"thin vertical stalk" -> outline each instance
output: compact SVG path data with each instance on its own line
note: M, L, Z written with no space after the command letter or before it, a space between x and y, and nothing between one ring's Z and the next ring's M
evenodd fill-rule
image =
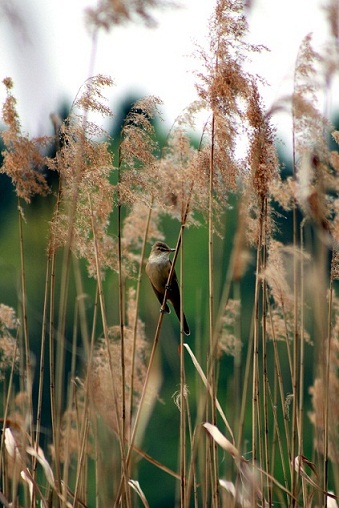
M74 493L74 500L78 500L79 496L79 492L84 483L82 480L84 476L85 462L85 454L87 438L89 430L90 424L87 412L85 412L83 417L81 433L80 440L79 438L80 444L80 452L78 455L77 473L75 486Z
M98 287L98 293L100 305L103 330L107 350L108 362L112 385L114 402L116 411L116 418L119 440L119 444L121 456L121 460L122 480L126 494L127 506L129 506L129 498L128 494L129 490L128 485L128 464L125 451L125 443L123 439L122 425L117 393L117 389L115 383L112 362L108 329L107 320L107 316L100 270L99 254L97 240L96 230L94 220L94 216L91 198L89 197L93 237L93 242L96 268L96 272Z
M270 324L272 331L273 346L274 356L274 368L276 375L280 398L281 408L283 416L284 428L286 443L284 447L288 454L287 458L282 456L281 457L283 470L286 459L288 464L290 453L290 436L288 424L288 416L286 410L285 398L285 394L283 382L283 378L279 355L277 340L275 333L274 324L272 318L272 312L270 307L269 309L270 320ZM287 481L285 473L284 476L286 489L287 487ZM270 305L268 300L266 305Z
M127 442L126 441L126 384L125 380L126 376L125 371L125 344L124 331L125 325L124 302L124 284L122 272L122 259L121 236L121 206L122 205L118 204L118 268L119 290L119 319L120 331L121 353L121 382L122 404L122 409L121 407L122 415L122 435L123 443Z
M276 394L274 394L274 400L272 397L271 391L268 385L268 392L271 402L273 418L274 418L274 423L275 435L278 442L280 456L281 460L281 464L283 475L285 487L285 492L288 492L288 481L285 464L284 448L281 437L277 412L277 405L275 404ZM274 477L273 470L274 460L273 460L275 453L275 445L272 449L272 472L269 473Z
M179 282L180 300L180 480L180 494L181 508L185 508L188 502L187 495L187 470L186 455L187 451L186 428L186 422L188 402L186 386L186 381L184 357L184 325L183 327L184 317L183 305L184 299L184 247L183 238L185 225L190 205L190 203L194 182L192 179L189 190L186 204L185 201L185 191L183 183L181 191L182 195L181 206L181 227L180 231L181 245L180 272Z
M77 303L79 315L79 324L81 335L82 342L86 358L90 357L90 341L88 329L88 325L86 315L85 300L86 302L86 295L83 288L83 284L81 274L81 269L79 264L79 260L75 257L73 257L73 270L75 282L77 298Z
M329 460L328 456L329 446L329 411L330 389L331 389L330 382L330 362L332 334L332 315L333 293L333 279L331 274L330 281L328 303L327 328L327 337L325 355L324 390L325 394L324 407L324 461L323 468L324 474L323 491L327 493L328 485L328 474ZM324 495L324 507L326 508L327 504L327 495Z
M123 468L126 472L125 477L126 486L125 487L125 493L127 505L131 504L130 495L130 489L128 488L128 480L129 474L128 472L129 466L125 460L125 444L127 443L126 426L126 383L125 360L125 323L124 300L124 283L122 271L122 248L121 244L122 228L122 221L121 214L122 208L120 200L119 190L118 193L118 205L117 209L118 217L117 219L118 223L118 269L119 293L119 317L120 333L121 355L121 400L122 436L121 434L123 452L122 454ZM118 186L120 185L121 179L121 144L119 148L118 177Z
M17 351L17 347L18 337L16 337L14 352L11 365L9 380L7 389L3 391L3 416L0 420L2 424L1 442L0 449L0 456L1 478L1 489L3 494L8 498L9 496L9 487L8 483L9 481L8 469L7 465L5 448L5 435L4 431L7 426L10 426L8 420L8 414L10 406L12 394L13 381L16 359Z
M187 416L188 428L190 439L190 450L191 454L190 459L190 463L188 469L187 479L186 483L185 500L185 506L190 506L190 494L192 487L192 483L194 490L193 494L194 496L194 507L198 508L198 503L197 482L195 462L196 458L197 449L195 440L196 436L196 431L193 432L192 425L190 410L188 401L188 397L186 397L185 400Z
M48 299L48 295L50 275L49 270L50 266L49 259L47 259L46 271L45 288L44 294L43 315L42 320L41 343L40 357L39 376L39 387L38 391L36 424L35 439L35 446L36 452L38 452L41 424L42 402L44 380L45 370L45 359L46 339L47 319ZM33 463L33 477L34 477L36 466L36 458L34 458Z
M55 291L55 254L52 254L52 257L48 259L51 267L49 272L51 273L49 315L49 361L50 381L49 385L50 387L50 401L51 415L52 439L55 451L55 466L56 480L58 487L60 484L60 471L59 448L59 440L60 436L57 427L55 392L55 366L54 333L54 313Z
M262 284L262 357L263 379L263 400L264 422L264 446L265 468L266 473L270 471L270 452L269 448L268 405L268 383L267 360L267 333L266 329L267 325L267 301L266 297L267 291L266 281L263 277ZM262 229L262 270L265 270L267 261L267 242L266 235L267 213L267 198L263 198L262 211L263 218L262 220L263 224ZM269 489L269 504L272 504L272 483ZM265 504L265 500L263 497L263 504ZM264 489L263 494L264 496Z
M71 356L71 366L69 376L69 381L68 386L70 387L68 391L68 404L67 402L68 413L70 414L73 404L76 400L77 395L76 392L75 376L76 368L77 346L79 311L81 297L77 297L75 311L74 313L73 326L72 351ZM65 447L67 451L65 454L65 458L63 472L63 486L68 486L70 458L69 449L72 422L71 417L68 417L67 422L68 427L67 430L66 445ZM77 483L80 467L82 462L79 458L77 465L76 484L74 495L76 499L78 496L77 487ZM64 491L64 499L68 494ZM86 407L84 410L84 416L86 416ZM77 420L77 430L80 427ZM82 443L81 439L79 438L79 443ZM85 399L85 404L87 403L87 399Z
M133 329L133 338L132 359L130 385L129 415L129 421L131 425L133 413L133 393L135 370L136 341L137 339L138 312L140 296L141 280L142 275L144 258L145 258L146 245L149 229L150 221L152 213L152 209L153 199L149 209L144 234L143 242L140 257L140 262L136 288L135 309L136 307L135 315L135 319Z
M25 366L23 374L24 378L24 388L28 401L29 423L29 435L33 438L33 431L32 427L33 421L32 396L32 378L30 354L30 346L28 326L27 305L27 291L26 284L25 261L24 249L23 230L23 220L20 202L18 202L19 228L20 250L21 274L21 294L22 316L22 322L25 356Z
M253 338L253 368L252 375L253 379L252 388L252 459L254 463L257 460L258 436L258 426L260 418L259 403L259 324L259 304L260 282L261 258L262 232L262 217L260 220L260 226L257 250L255 282L254 305L254 315Z
M233 429L239 429L239 425L241 406L241 361L242 353L241 348L238 352L237 350L234 357L234 382L235 404L234 414ZM233 290L234 299L239 302L239 305L241 305L241 296L240 285L239 281L234 281ZM241 340L241 308L239 311L239 316L235 324L235 334L240 343Z
M215 370L214 345L214 281L213 258L213 234L214 226L213 217L214 165L214 150L215 128L215 117L213 113L212 119L211 132L211 144L209 170L209 194L208 217L208 248L209 270L209 338L210 342L209 347L209 358L208 381L211 387L212 393L211 416L211 420L214 425L216 424L216 393ZM214 440L210 440L211 463L211 471L212 507L217 507L219 503L218 461L217 460L218 454L217 445Z
M58 488L60 488L60 478L61 480L59 453L59 446L60 434L57 422L58 418L57 409L55 387L55 294L56 272L56 259L55 240L52 236L50 240L48 259L48 264L50 267L49 274L50 272L49 321L49 373L50 377L49 381L50 391L50 400L51 422L53 441L55 456L55 477ZM62 193L62 181L60 177L56 205L56 213L58 213L60 208Z
M70 273L71 247L73 232L69 231L69 240L64 248L61 272L60 294L58 314L58 324L56 334L57 333L55 367L55 392L56 414L57 422L60 419L63 401L64 387L65 352L65 342L66 320L68 305L68 296ZM70 229L73 230L73 223L70 222Z
M100 451L99 436L98 427L98 423L96 417L92 423L93 427L94 445L94 450L95 472L95 508L99 508L100 504L100 487L101 477L99 469Z
M76 163L76 182L74 188L73 199L70 206L68 221L68 232L66 244L63 250L62 259L58 316L58 323L56 333L54 328L55 312L55 285L56 263L56 254L53 246L51 265L51 273L52 281L51 286L50 309L50 380L51 402L51 413L54 443L55 443L55 462L57 473L57 480L58 488L60 488L60 480L61 476L59 455L60 435L60 423L64 392L64 387L65 377L64 373L65 365L65 342L66 320L68 305L68 298L70 271L71 252L74 232L74 222L76 211L78 192L78 185L80 178L80 174ZM61 195L61 183L60 183L56 208L58 209L60 205Z
M181 247L180 270L180 292L181 296L180 305L180 471L181 485L180 492L181 508L185 508L186 504L186 489L187 485L186 468L186 395L185 374L184 351L183 311L183 230L184 226L182 224L181 237Z
M292 499L291 502L293 507L295 506L296 488L296 472L294 467L295 461L295 454L297 447L297 431L296 427L297 411L297 396L299 395L298 372L298 361L299 331L298 323L299 305L299 297L298 293L299 287L298 283L297 250L298 243L297 232L297 206L294 199L293 206L293 249L294 253L293 260L293 292L294 298L293 309L294 319L293 342L292 376L292 393L293 397L292 408L291 450L291 454L289 458L290 467ZM294 109L292 104L292 118L293 122L292 131L292 148L293 170L293 178L296 179L296 138L295 115Z
M304 348L305 344L304 335L304 305L301 305L300 313L301 323L300 348L300 359L299 363L300 367L299 372L300 379L299 390L299 411L298 415L299 425L299 438L298 455L300 458L303 454L303 432L304 410ZM304 265L303 261L304 245L304 219L300 226L300 243L301 255L300 278L300 296L301 302L304 302ZM303 476L302 478L302 482L303 498L305 502L307 495L306 482Z
M87 364L87 368L86 377L84 385L85 395L85 403L86 407L85 412L87 411L87 406L89 402L89 393L90 375L92 367L93 356L95 340L95 334L97 323L98 311L99 289L98 291L98 284L96 290L96 295L94 305L94 309L92 321L92 328L90 342L90 346ZM100 507L99 506L99 500L100 480L101 482L100 475L98 474L99 452L99 448L100 444L99 442L98 423L96 418L93 418L91 422L93 426L93 432L95 444L95 477L96 475L95 484L95 490L96 508Z
M85 482L83 481L85 470L84 472L85 466L85 458L86 442L89 430L90 424L87 413L85 413L83 418L82 433L80 437L80 452L78 456L77 474L75 487L74 492L74 499L76 502L81 494L81 490ZM77 506L75 501L73 506Z
M23 211L21 210L20 199L18 201L19 227L20 253L20 259L21 269L20 273L21 283L21 300L22 320L22 324L25 359L22 372L23 384L23 388L27 398L27 413L25 417L28 421L29 435L33 442L33 413L32 390L33 387L30 354L31 356L28 325L27 306L27 292L26 283L25 260L23 230ZM34 507L35 501L35 490L32 491L30 506Z
M253 331L254 323L254 316L252 316L251 323L251 329L249 335L249 341L247 349L247 354L245 368L243 383L243 387L241 401L238 430L237 441L237 448L240 450L242 447L242 441L244 428L246 408L247 406L247 396L249 389L251 362L253 358L254 338L254 329Z
M259 340L260 318L260 286L261 288L260 276L263 264L263 253L265 222L264 218L265 208L265 200L261 199L259 235L258 239L255 284L254 307L253 347L253 378L252 401L252 462L258 461L261 468L263 468L263 448L264 444L262 439L258 440L258 436L261 436L262 427L261 420L260 402L259 365ZM252 497L252 502L255 502L256 493L253 488Z
M298 399L300 391L299 376L300 343L299 322L298 324L299 310L299 290L297 252L297 234L296 211L294 207L293 220L293 239L294 249L293 272L294 313L293 353L292 380L292 392L293 396L292 403L292 421L291 444L291 455L290 459L291 469L291 480L292 486L291 490L293 495L292 506L295 506L295 500L297 488L297 479L296 472L294 467L296 454L298 448Z

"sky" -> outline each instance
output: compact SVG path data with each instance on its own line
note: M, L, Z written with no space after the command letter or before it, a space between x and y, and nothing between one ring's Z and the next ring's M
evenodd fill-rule
M83 82L93 73L108 74L114 79L115 86L108 94L113 110L127 94L159 96L164 104L162 113L166 124L170 126L178 115L196 98L194 70L199 69L200 62L193 56L198 45L205 46L208 42L208 21L215 5L214 0L179 0L182 8L154 12L159 27L152 29L133 24L113 28L109 34L100 32L97 43L93 69L90 62L93 55L92 39L85 22L84 9L96 5L95 0L0 0L0 81L7 76L12 77L23 129L32 136L45 134L51 127L49 119L50 113L57 110L61 101L72 102ZM320 48L326 40L328 30L321 6L326 0L253 0L249 18L249 35L251 42L267 46L270 50L253 59L252 70L265 78L268 84L264 92L264 100L267 107L286 93L290 92L296 56L301 40L312 31L316 48ZM288 118L279 117L276 121L283 137L288 135ZM6 14L6 6L10 6L19 20L18 24L9 23ZM4 87L0 83L0 101L5 100Z

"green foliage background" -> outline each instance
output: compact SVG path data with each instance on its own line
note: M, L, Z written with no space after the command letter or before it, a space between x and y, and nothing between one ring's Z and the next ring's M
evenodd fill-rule
M173 470L177 470L180 415L172 396L179 388L179 327L175 313L164 318L160 339L159 358L163 375L163 381L159 397L145 435L143 447L146 452ZM57 184L54 175L50 175L53 192L46 198L36 197L30 206L25 207L24 241L28 307L29 331L34 365L38 368L40 349L47 239ZM191 336L186 341L199 353L208 339L208 234L206 225L189 227L184 234L184 307L191 329ZM20 262L18 216L15 193L7 177L1 174L0 268L0 302L15 308L20 316ZM215 237L214 255L215 279L215 306L217 310L230 261L237 218L238 196L232 195L220 222L220 234ZM152 506L173 507L177 481L144 460L139 467L139 479L147 498ZM253 314L255 269L255 252L252 252L252 260L245 275L241 281L239 290L242 308L241 315L242 365L245 361ZM239 402L235 398L241 396L235 392L233 358L225 356L220 359L218 397L232 426L236 424L234 414ZM141 288L140 318L145 322L147 337L151 344L158 316L159 306L144 273ZM104 288L107 305L108 325L119 324L117 282L117 274L107 273ZM47 448L50 438L49 377L48 367L46 363L44 398L42 444ZM76 295L74 281L71 279L67 317L66 342L69 348L66 358L69 366ZM292 218L276 206L277 236L287 243L291 242ZM89 316L94 308L95 281L88 277L85 265L81 260L83 285ZM187 380L194 416L195 400L201 389L191 362L187 357ZM166 241L170 246L175 246L180 226L174 219L166 218L161 222ZM307 346L306 381L305 385L306 411L310 406L308 388L312 381L313 363L313 347ZM249 459L251 423L250 407L245 423L245 441L249 448L242 451ZM112 130L114 137L112 148L116 153L119 140L119 126L122 122L119 116ZM312 455L312 433L310 423L305 433L305 451ZM233 467L232 461L219 451L226 477ZM83 376L82 346L78 340L78 376ZM111 233L116 234L116 212L112 211ZM165 135L158 124L157 130L160 146L164 141ZM272 349L269 353L268 365L273 367L273 354ZM285 174L291 173L290 165L284 160ZM37 393L37 376L35 376L33 402ZM89 469L89 486L94 472ZM89 501L95 503L89 487ZM102 332L99 324L97 332L98 338ZM121 109L126 109L127 98ZM203 366L206 359L200 358ZM287 363L283 368L289 370Z

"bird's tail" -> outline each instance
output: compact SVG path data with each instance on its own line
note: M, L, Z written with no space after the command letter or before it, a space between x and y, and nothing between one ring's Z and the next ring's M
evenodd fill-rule
M183 322L184 332L186 336L190 335L190 331L185 315L183 315Z
M183 327L185 335L190 335L190 331L189 327L185 314L183 314ZM179 306L175 306L174 309L179 320L180 322L180 304Z

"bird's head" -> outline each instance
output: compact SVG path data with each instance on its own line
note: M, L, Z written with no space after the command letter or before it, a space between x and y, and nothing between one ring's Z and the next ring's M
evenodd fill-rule
M157 259L168 259L169 255L170 252L174 252L175 250L174 248L170 248L166 243L159 241L153 245L153 246L151 250L150 257L150 258Z
M154 253L158 253L159 255L165 252L174 252L175 250L174 248L170 248L166 243L159 241L157 241L152 247L152 252Z

